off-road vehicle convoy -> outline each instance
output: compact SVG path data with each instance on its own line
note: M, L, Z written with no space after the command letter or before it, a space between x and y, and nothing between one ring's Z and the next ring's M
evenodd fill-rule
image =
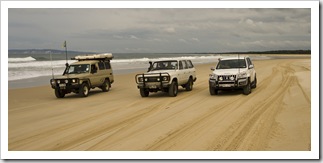
M57 98L63 98L67 94L73 92L80 95L82 97L87 97L91 88L93 89L96 87L102 88L102 91L106 92L110 90L111 85L114 81L113 73L110 61L114 56L110 53L105 54L101 54L82 56L77 56L71 59L78 61L67 66L62 76L57 77L50 80L51 87L55 90L55 94Z
M135 78L137 85L140 91L140 95L143 97L147 97L150 92L157 92L159 91L168 92L169 96L177 96L178 90L178 86L182 86L184 88L188 91L191 91L193 88L193 84L196 80L196 74L195 69L191 61L192 60L165 60L163 61L149 62L150 66L147 73L141 74L136 74Z
M209 84L209 91L211 95L217 95L219 90L239 89L243 89L243 94L247 95L251 93L251 88L256 88L257 84L257 80L256 73L254 66L250 58L248 57L244 57L242 58L238 57L234 57L232 58L225 58L219 59L219 61L216 67L216 68L211 67L212 73L211 75L210 73Z

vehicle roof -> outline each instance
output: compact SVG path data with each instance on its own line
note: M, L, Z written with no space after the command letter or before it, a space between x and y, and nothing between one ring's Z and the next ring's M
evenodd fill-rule
M250 58L248 56L244 56L242 57L231 57L223 58L219 58L219 60L232 60L241 59Z
M185 61L183 60L187 61L190 59L171 59L169 60L159 60L153 61L153 63L156 62L163 62L176 61Z
M86 64L94 64L100 62L97 60L85 60L83 61L78 61L71 64L69 65L73 65Z

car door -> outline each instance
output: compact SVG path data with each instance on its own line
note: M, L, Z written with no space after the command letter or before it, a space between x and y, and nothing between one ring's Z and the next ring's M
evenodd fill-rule
M101 76L100 72L102 71L100 71L97 63L93 63L91 66L91 76L89 78L92 86L99 86L101 82Z
M185 72L183 60L182 62L180 59L179 64L179 70L177 71L178 75L178 85L182 85L184 83L185 77L184 71Z
M109 78L111 83L114 82L113 73L113 71L111 65L109 61L105 61L105 66L106 72Z
M188 75L187 73L188 79L191 75L192 76L194 80L195 76L195 69L191 61L192 60L186 60L187 65L188 67L187 72L188 70Z
M250 75L251 82L253 82L255 78L255 71L254 66L251 60L249 59L251 58L246 58L247 62L248 70L248 72Z

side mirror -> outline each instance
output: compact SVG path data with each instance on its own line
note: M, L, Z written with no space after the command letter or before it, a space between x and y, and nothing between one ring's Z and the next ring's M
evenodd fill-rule
M250 69L254 68L254 65L250 65L249 68Z
M216 69L213 67L209 68L213 71Z

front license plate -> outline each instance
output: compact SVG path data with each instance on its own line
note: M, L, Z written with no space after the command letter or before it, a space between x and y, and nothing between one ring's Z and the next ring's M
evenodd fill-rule
M231 87L233 85L229 84L223 84L220 86L225 87Z
M63 84L59 84L60 87L66 87L66 84L64 82Z
M156 89L158 87L155 85L153 85L148 87L151 89Z

